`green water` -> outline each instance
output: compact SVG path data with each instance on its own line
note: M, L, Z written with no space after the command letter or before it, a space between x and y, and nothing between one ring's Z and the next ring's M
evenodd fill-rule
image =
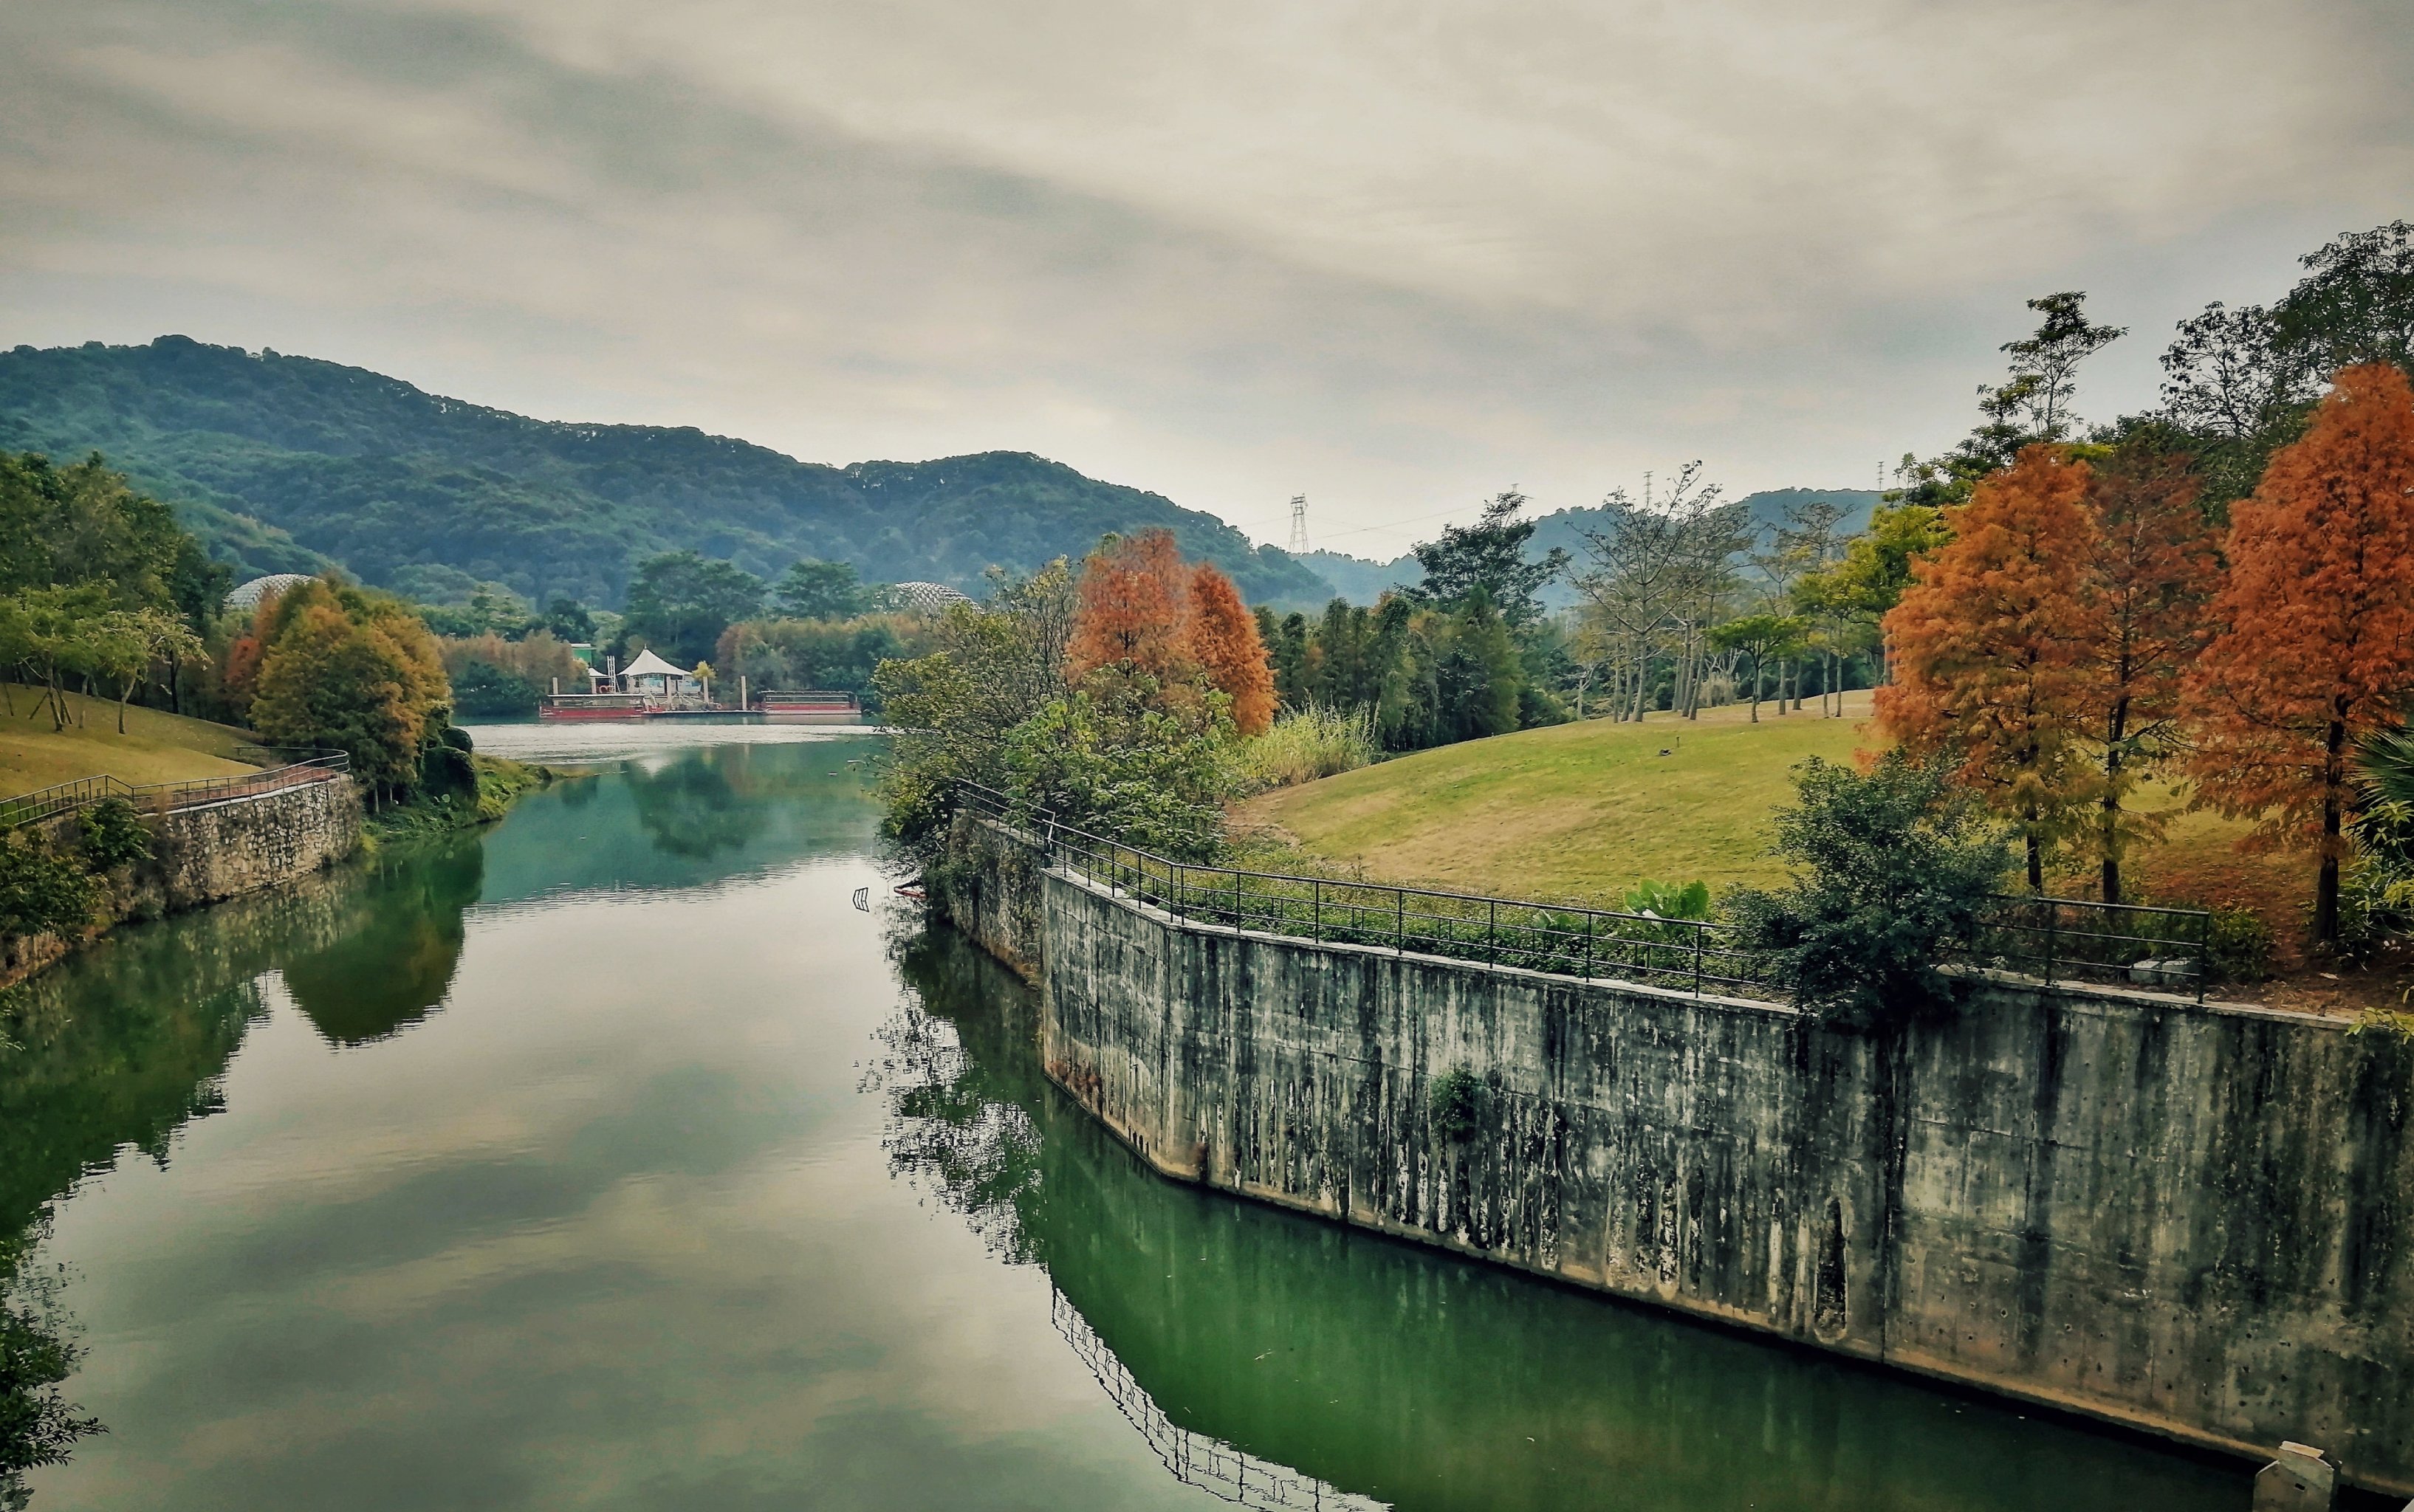
M0 1058L0 1223L50 1225L39 1248L89 1352L72 1392L110 1430L31 1478L37 1509L826 1508L1136 1508L1219 1506L1213 1485L1259 1505L1422 1508L2219 1509L2247 1505L2241 1472L1156 1180L1052 1091L1036 1068L1030 996L951 934L924 932L889 897L871 856L875 817L840 743L656 751L530 798L491 833L380 858L309 885L125 934L39 981L24 999L22 1052Z

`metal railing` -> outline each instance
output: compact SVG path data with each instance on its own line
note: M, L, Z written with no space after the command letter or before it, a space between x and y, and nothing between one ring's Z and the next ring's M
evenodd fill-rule
M1767 956L1743 947L1732 925L1361 882L1291 875L1170 859L1073 825L978 783L957 783L961 805L1025 836L1051 864L1187 923L1518 968L1573 977L1634 981L1688 993L1769 998L1786 994ZM2212 916L2204 911L2002 894L1980 922L1974 938L1947 957L1956 964L2040 980L2176 989L2202 1001L2209 975Z
M1026 835L1052 865L1194 925L1288 936L1322 943L1347 943L1591 979L1631 980L1690 993L1768 996L1771 991L1766 959L1737 945L1732 926L1721 923L1263 871L1172 860L1067 823L978 784L960 783L964 807Z
M2026 895L2001 895L1981 923L1976 937L1960 958L1967 964L2042 980L2049 986L2066 982L2144 986L2182 992L2203 1001L2212 958L2212 916L2208 911L2098 902Z
M112 798L123 799L149 812L166 812L253 795L349 774L350 759L346 752L311 752L302 759L251 773L158 784L129 784L107 775L75 780L0 801L0 831L69 813ZM300 753L276 751L270 748L237 748L270 755Z

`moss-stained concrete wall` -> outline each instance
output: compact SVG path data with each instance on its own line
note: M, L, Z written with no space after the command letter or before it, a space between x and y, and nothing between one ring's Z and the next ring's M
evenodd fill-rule
M351 854L361 841L363 812L359 790L349 777L335 777L191 808L144 816L153 855L108 878L108 896L93 936L121 923L180 912L294 880ZM83 941L45 935L0 938L0 986L20 979L54 962ZM76 815L47 822L52 842L71 845Z
M1037 969L1049 1073L1164 1173L1796 1341L2241 1452L2267 1454L2287 1438L2328 1447L2362 1484L2414 1491L2414 1051L2306 1016L2151 998L1983 988L1950 1016L1875 1036L1825 1028L1779 1004L1711 1000L1352 947L1191 928L1073 879L993 870L963 917L983 943ZM1459 1067L1483 1079L1478 1132L1454 1141L1433 1126L1431 1084Z

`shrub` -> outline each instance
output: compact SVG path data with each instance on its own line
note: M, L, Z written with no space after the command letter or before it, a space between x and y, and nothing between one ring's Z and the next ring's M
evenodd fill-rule
M0 935L73 934L90 922L101 900L97 880L73 857L54 854L23 834L0 836Z
M454 709L461 715L478 718L508 718L535 714L543 689L526 676L482 660L470 660L452 678Z
M85 809L79 818L82 852L94 870L106 872L152 855L151 838L133 805L124 798L109 798Z
M1237 764L1243 783L1257 790L1300 784L1370 764L1377 753L1371 712L1362 707L1348 712L1312 704L1283 715L1266 733L1244 743L1238 749Z
M1431 1121L1436 1131L1453 1143L1464 1142L1480 1131L1485 1122L1486 1085L1474 1072L1463 1066L1454 1068L1433 1081L1429 1097Z
M456 726L447 726L439 732L439 739L446 746L465 754L473 753L474 743L469 732Z
M1970 794L1953 785L1942 767L1915 764L1894 749L1865 775L1814 758L1796 768L1797 802L1777 816L1774 852L1790 863L1793 883L1781 892L1741 891L1727 905L1745 949L1766 953L1779 985L1790 987L1798 1005L1812 1013L1867 1026L1904 1017L1950 1001L1950 983L1938 967L1949 948L1967 942L2010 862L2001 836L1983 822Z

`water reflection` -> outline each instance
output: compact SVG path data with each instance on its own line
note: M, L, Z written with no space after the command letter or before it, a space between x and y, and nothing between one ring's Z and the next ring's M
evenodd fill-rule
M491 905L550 899L596 891L704 887L760 877L812 856L857 853L872 846L879 812L858 773L872 743L860 736L785 745L727 745L622 760L524 799L505 824L487 837L483 902Z
M900 971L920 996L882 1036L890 1052L874 1073L892 1102L887 1146L895 1169L966 1213L1001 1254L1042 1266L1081 1323L1145 1394L1149 1406L1167 1425L1407 1512L1468 1508L1932 1508L2198 1509L2244 1505L2243 1478L2231 1468L1949 1395L1828 1359L1599 1299L1341 1227L1157 1179L1047 1083L1039 1068L1030 992L950 931L926 931L899 941Z
M333 943L290 957L282 967L283 981L296 1003L330 1043L351 1047L389 1037L440 1008L451 987L466 938L465 912L478 898L484 875L484 849L478 836L450 836L414 845L402 853L381 853L364 865L341 897L344 926Z

